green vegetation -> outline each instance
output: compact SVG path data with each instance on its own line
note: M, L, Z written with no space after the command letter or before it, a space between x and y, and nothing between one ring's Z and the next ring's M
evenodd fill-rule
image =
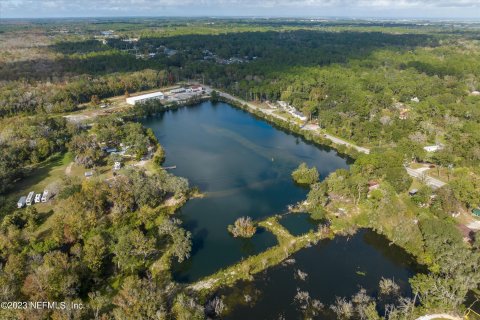
M454 185L448 185L436 191L424 186L413 196L407 196L409 178L401 167L401 155L390 150L359 157L349 171L337 170L321 183L312 185L308 195L307 208L315 217L320 209L331 222L331 227L334 232L349 232L359 226L372 228L417 257L419 261L427 266L430 272L426 274L418 274L410 280L414 293L421 303L418 308L410 307L406 313L400 310L394 311L407 319L424 311L438 310L457 313L466 298L468 292L479 287L480 278L475 270L480 266L480 251L477 242L467 245L456 227L456 221L452 219L450 213L462 211L470 206L469 200L461 197L462 193L456 194ZM370 190L368 181L377 180L380 186ZM477 179L475 174L471 179Z
M292 177L295 182L299 184L306 185L310 185L315 183L318 182L319 178L319 174L316 168L315 167L309 168L308 167L306 163L301 163L298 168L294 171L292 173Z
M2 299L9 301L21 297L27 300L82 301L89 304L82 317L91 318L96 314L109 312L117 318L133 317L142 318L168 314L165 288L172 285L169 269L174 256L180 262L189 257L191 248L191 234L180 227L180 222L169 217L189 196L189 185L185 179L171 175L157 165L155 171L149 172L140 167L130 166L109 174L99 174L87 179L72 173L73 159L79 167L98 167L114 156L126 162L145 156L149 158L161 148L152 133L137 123L127 122L116 117L105 117L95 122L90 130L87 126L80 126L70 130L72 137L68 145L71 151L63 157L59 154L40 164L31 171L35 176L14 184L25 192L35 188L48 188L54 198L47 203L21 209L13 209L11 205L1 208L5 215L0 224L0 249L2 260L0 283L3 289ZM2 318L18 318L26 315L23 310L4 310L0 311ZM101 148L106 145L124 150L123 154L109 155ZM58 310L46 310L40 316L45 318L58 317L62 313ZM45 124L62 123L53 119L34 129L56 132Z
M254 109L250 112L310 141L331 146L357 160L350 170L338 170L320 183L317 170L302 164L291 176L296 182L311 187L305 205L313 219L328 220L332 228L294 238L272 218L258 224L276 235L279 245L191 285L189 289L211 292L220 286L233 284L278 263L297 250L332 233L349 233L360 227L372 228L414 255L429 271L410 279L416 300L401 299L386 314L387 319L409 319L425 311L460 312L468 293L479 288L480 253L479 236L465 244L457 228L460 221L451 217L480 207L480 94L480 49L477 25L440 22L424 26L406 23L347 21L326 22L283 19L198 20L136 18L120 20L37 21L18 24L3 21L0 25L0 201L0 280L2 301L80 301L87 306L77 318L150 318L203 319L204 307L171 279L171 260L184 261L191 255L191 236L171 214L190 196L189 183L160 169L166 154L151 132L132 120L159 112L159 103L143 103L126 112L82 122L68 122L63 116L73 111L97 111L105 99L194 80L259 104L284 100L308 116L310 123L320 125L323 131L372 150L366 156L349 147L334 145L319 133L304 130L297 124ZM349 300L340 298L329 308L341 318L379 319L375 300L361 291ZM432 172L449 184L435 191L415 180L416 195L407 195L413 184L403 166L422 161L436 164ZM11 199L31 190L48 188L56 193L52 202L17 211ZM66 318L60 310L44 310L40 313L0 310L1 318ZM256 230L251 220L243 219L228 229L235 236L253 236ZM381 292L392 293L395 285L386 280L380 284ZM118 38L98 39L101 31L112 29ZM429 153L422 147L438 144L444 149ZM209 306L217 316L223 305L218 301ZM211 92L212 102L225 100L217 91ZM113 163L122 162L122 169L112 173ZM85 168L94 171L93 177L84 179ZM299 292L298 301L306 298Z
M256 228L251 218L252 217L240 217L235 221L233 225L229 225L228 227L228 231L235 237L250 238L256 233Z

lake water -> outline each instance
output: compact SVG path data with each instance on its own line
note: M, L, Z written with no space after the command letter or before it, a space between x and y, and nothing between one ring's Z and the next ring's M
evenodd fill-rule
M415 260L400 248L394 245L390 245L387 239L370 230L361 230L351 237L337 237L332 240L325 240L314 246L299 251L290 257L295 260L292 264L283 263L255 276L255 280L251 282L242 282L231 288L222 289L218 294L222 296L230 312L223 318L228 319L260 319L265 320L272 319L304 319L304 314L300 303L293 301L298 290L309 292L310 299L317 299L325 305L324 310L314 318L319 319L337 319L328 306L334 303L336 296L349 298L359 291L360 287L365 289L370 296L378 296L378 285L381 277L392 278L400 285L402 295L407 296L411 294L408 278L415 274L418 270ZM390 301L380 299L378 305L379 311L383 312L382 307ZM304 281L298 277L298 270L307 275ZM245 295L252 299L246 303Z
M227 226L235 221L238 217L247 216L257 219L286 211L286 207L305 198L307 190L295 184L291 178L291 173L302 161L317 168L322 179L332 172L340 168L348 168L348 160L339 156L334 150L317 146L307 142L298 137L280 130L244 111L232 107L224 103L205 102L197 106L167 111L157 116L143 121L144 125L151 128L166 151L166 166L177 166L173 173L187 178L193 186L197 186L206 194L206 198L189 200L179 213L186 227L193 235L193 244L192 257L187 261L175 267L174 276L177 281L190 282L213 273L238 261L247 256L258 253L276 244L276 238L268 232L259 232L249 240L233 238L227 231ZM300 232L306 230L305 223L294 229ZM287 227L293 223L286 221Z

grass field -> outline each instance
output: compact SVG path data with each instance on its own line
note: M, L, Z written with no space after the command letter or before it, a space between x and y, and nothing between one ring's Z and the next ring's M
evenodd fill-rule
M11 198L16 202L20 196L27 195L30 191L34 191L37 193L43 192L46 186L62 178L69 163L73 161L72 153L57 153L35 167L31 172L27 173L26 177L14 184L11 192L7 194L7 198Z

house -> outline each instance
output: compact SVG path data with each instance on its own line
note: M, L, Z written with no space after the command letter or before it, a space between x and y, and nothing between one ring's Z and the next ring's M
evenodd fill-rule
M110 30L106 31L101 31L101 34L104 36L110 36L114 34L114 31L113 30Z
M93 176L93 171L88 171L84 173L84 175L87 179L88 178Z
M480 96L480 91L475 91L477 90L471 92L472 97L473 96Z
M190 91L196 93L201 92L203 91L203 87L199 85L195 85L190 88L192 90Z
M400 120L404 120L408 119L409 114L410 110L409 108L401 108L399 114L399 118Z
M49 197L49 192L48 190L44 190L43 194L41 198L41 202L45 203L46 202L49 200L50 196Z
M32 191L27 195L26 201L26 205L29 206L33 204L34 197L36 192Z
M444 146L436 144L438 145L425 146L423 149L428 152L436 152L443 149L443 147Z
M174 89L173 89L169 92L172 94L184 93L186 90L185 88L181 87L180 88Z
M22 198L21 196L17 203L17 208L21 208L25 207L26 203L26 196L22 196Z
M141 103L150 100L159 100L164 99L164 94L161 92L154 92L152 93L146 94L132 97L126 98L126 103L127 103L131 105L136 105L137 103Z
M414 102L419 103L420 101L418 97L414 97L410 99L412 100L410 101Z
M131 43L138 42L139 39L137 38L127 38L129 39L124 39L121 41Z
M288 106L288 103L284 101L277 101L280 107L285 108Z
M121 163L117 161L117 162L114 163L113 171L114 170L120 170L121 166Z
M368 182L368 191L370 192L379 188L380 186L380 184L376 181L371 180L371 181Z
M418 193L418 189L413 189L409 191L409 195L412 196L416 195Z

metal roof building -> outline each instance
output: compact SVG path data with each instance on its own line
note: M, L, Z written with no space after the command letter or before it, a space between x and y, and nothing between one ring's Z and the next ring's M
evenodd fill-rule
M127 103L131 105L135 105L137 103L144 102L148 100L155 99L162 99L164 98L164 94L161 92L153 92L155 93L151 93L137 96L127 98L126 101Z

